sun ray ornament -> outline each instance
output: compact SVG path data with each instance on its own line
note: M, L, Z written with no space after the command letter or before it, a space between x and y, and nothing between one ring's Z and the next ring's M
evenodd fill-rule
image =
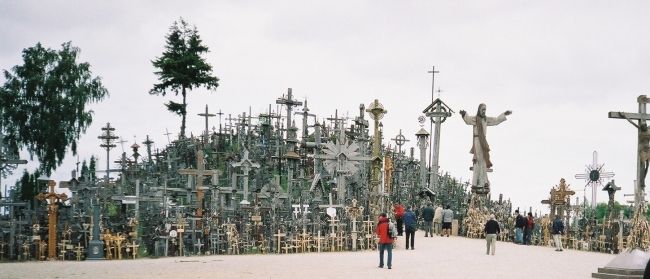
M323 159L325 170L334 177L336 178L337 186L337 197L339 202L345 202L346 192L346 177L353 175L359 170L359 165L361 161L368 161L371 159L363 156L358 152L359 148L356 142L349 143L344 133L344 129L340 129L338 138L336 142L332 141L327 142L322 150L325 153L317 155L316 158Z
M603 180L607 181L615 175L613 172L608 172L603 169L604 164L598 164L598 155L597 151L593 151L593 160L591 165L586 165L585 173L575 175L575 179L582 179L586 180L585 189L590 186L592 190L591 205L592 209L595 209L597 200L597 191L603 187Z

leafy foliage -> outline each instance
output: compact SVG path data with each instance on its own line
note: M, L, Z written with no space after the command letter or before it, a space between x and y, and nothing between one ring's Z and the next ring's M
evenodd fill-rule
M0 113L3 124L2 129L5 134L9 147L16 150L25 148L32 158L37 157L41 164L39 170L48 175L62 162L69 146L76 155L78 139L92 122L93 111L86 108L87 103L102 101L109 93L103 86L99 77L92 77L89 63L78 63L77 58L80 50L68 42L63 44L61 50L46 49L39 43L34 46L23 50L22 55L24 64L15 66L9 71L3 71L6 81L0 89L0 107L5 109Z
M171 101L165 104L168 110L182 116L181 137L185 137L186 107L187 107L186 98L187 91L198 87L203 86L210 90L217 89L219 80L216 76L212 76L212 66L206 62L201 55L210 51L208 47L203 45L196 27L191 27L182 19L175 21L166 37L166 45L162 56L157 58L152 61L153 66L158 70L154 72L158 77L160 83L155 84L149 93L153 95L160 95L164 96L170 91L176 95L181 94L182 98L182 103L178 103Z
M605 218L609 215L607 203L598 203L595 209L595 213L596 219L601 220ZM621 205L619 202L615 201L614 203L614 207L613 211L615 212L615 216L618 217L618 214L622 209L626 218L630 218L632 214L632 210L631 207ZM650 213L650 209L648 212Z
M33 202L36 195L46 189L45 183L41 181L39 185L38 179L41 175L41 171L37 169L32 173L27 172L29 171L24 170L21 179L16 184L17 193L19 193L19 200L29 202Z

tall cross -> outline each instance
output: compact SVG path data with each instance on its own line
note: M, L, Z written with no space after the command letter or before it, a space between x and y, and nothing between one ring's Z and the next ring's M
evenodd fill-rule
M427 72L431 74L432 74L432 103L434 100L434 90L435 74L439 73L440 72L435 70L435 66L432 66L432 70Z
M303 103L292 98L292 89L288 87L288 91L287 96L285 99L284 95L276 100L276 104L285 105L287 108L287 123L286 127L288 128L291 127L292 121L291 122L292 113L291 113L294 106L301 106L302 104Z
M220 108L219 112L216 113L217 116L218 114L219 122L218 121L220 131L221 133L221 121L222 117L224 114L221 110Z
M398 147L398 153L401 154L401 147L407 142L409 142L409 140L405 138L406 137L402 134L402 130L400 129L399 133L395 138L391 139L391 140L395 142Z
M196 154L197 169L179 169L178 172L180 174L187 175L191 175L196 177L197 203L197 209L196 216L201 219L203 212L203 200L204 196L203 189L204 191L203 181L204 176L213 176L213 182L218 180L214 178L219 176L219 170L209 170L205 169L204 154L202 150L198 150Z
M309 135L308 130L308 117L314 117L315 119L316 115L314 114L310 114L307 105L307 100L305 100L302 112L297 112L294 114L298 115L302 115L303 119L302 120L302 128L303 132L302 139L305 143Z
M59 194L55 193L54 188L56 186L56 182L53 180L49 180L48 184L50 191L46 193L40 193L35 197L42 201L47 199L48 205L48 228L49 232L48 237L48 259L56 259L57 257L56 253L57 223L58 206L57 202L61 201L62 202L68 199L67 195L64 193Z
M110 123L107 123L105 127L104 127L100 129L104 131L102 135L97 138L103 141L101 145L100 143L100 147L105 148L107 153L106 164L106 183L110 182L109 181L110 171L110 161L109 157L110 153L110 149L111 149L117 146L113 144L114 140L120 138L114 135L115 128L111 127Z
M249 151L245 148L243 157L240 162L232 163L231 166L235 168L241 168L243 172L243 178L244 196L240 204L247 205L251 203L247 200L248 196L249 176L250 171L254 168L258 168L261 166L257 163L252 162L249 158Z
M432 124L435 123L435 127L434 132L430 138L429 137L431 147L429 157L429 166L431 170L430 177L430 183L437 192L438 181L439 159L440 140L441 124L449 117L451 117L453 110L445 104L442 100L438 98L429 105L423 112L426 116L430 118ZM433 145L431 145L431 141L433 141Z
M166 133L162 135L166 135L168 140L168 144L169 144L171 143L170 138L169 136L173 133L170 133L167 128L166 129Z
M638 109L638 113L618 112L609 112L608 118L625 119L638 129L637 168L637 178L635 188L635 206L640 205L644 199L645 183L645 179L647 174L650 157L648 150L650 147L650 133L646 121L650 119L650 114L646 114L646 106L650 101L646 95L641 95L637 97ZM634 120L638 121L635 124Z
M198 116L201 116L205 118L205 132L204 137L205 135L205 141L207 142L208 137L209 133L209 125L208 123L209 117L213 117L217 115L216 114L212 114L208 112L208 105L206 104L204 113L199 113Z

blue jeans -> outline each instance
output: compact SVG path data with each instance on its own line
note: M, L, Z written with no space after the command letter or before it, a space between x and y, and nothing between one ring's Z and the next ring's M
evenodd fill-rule
M392 244L381 244L381 243L377 246L379 246L379 250L380 262L379 267L383 267L384 265L384 250L387 250L387 266L390 268L392 265Z

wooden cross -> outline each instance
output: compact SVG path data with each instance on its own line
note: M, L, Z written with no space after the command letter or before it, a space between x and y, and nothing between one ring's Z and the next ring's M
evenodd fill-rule
M74 253L76 254L76 257L77 261L80 261L82 256L84 252L84 250L83 245L82 247L80 242L75 248L75 249Z
M127 246L132 252L133 259L136 259L137 254L138 250L138 249L140 245L136 244L135 240L133 240L131 244L127 244Z
M192 175L196 177L197 203L197 207L196 216L200 219L203 215L203 207L204 191L203 181L204 176L213 176L213 182L216 182L218 178L219 172L218 170L206 170L204 160L204 154L202 150L198 150L196 154L197 169L179 169L178 172L179 174L188 175ZM198 227L201 227L199 223ZM214 178L217 177L217 179Z
M291 112L294 106L301 106L302 104L303 103L292 98L292 89L288 87L288 91L287 96L285 99L284 95L276 100L276 104L285 105L287 108L287 128L291 127L292 122L291 121L292 114Z
M56 186L56 182L53 180L49 180L48 184L50 191L46 193L40 193L35 197L42 201L47 199L48 205L48 236L50 245L48 247L48 259L57 259L56 250L56 244L55 246L57 235L57 222L58 206L57 202L61 201L62 202L66 201L68 198L66 194L64 193L59 194L55 193L54 188Z
M325 238L321 236L321 231L319 230L317 234L317 237L314 237L314 239L317 243L317 250L319 253L321 252L322 242Z
M635 204L640 205L644 199L643 192L645 189L645 179L648 171L650 152L650 133L646 121L650 119L650 114L646 114L646 106L650 101L646 95L640 95L637 99L639 109L638 113L620 112L608 112L608 118L625 119L638 129L637 168L637 184L635 188ZM636 124L633 120L637 120Z
M280 253L280 251L281 239L286 236L286 234L281 232L279 229L276 235L275 233L273 236L278 238L277 243L277 248L276 253Z
M352 202L352 206L346 206L345 209L346 213L349 217L351 219L352 225L352 242L353 248L352 246L353 251L357 251L356 239L357 241L357 220L361 215L364 209L363 205L362 207L357 205L357 200L353 198Z
M213 117L217 115L216 114L212 114L208 112L208 105L206 104L204 113L200 113L197 115L202 116L205 118L205 137L206 143L209 133L209 128L208 121L209 117Z

